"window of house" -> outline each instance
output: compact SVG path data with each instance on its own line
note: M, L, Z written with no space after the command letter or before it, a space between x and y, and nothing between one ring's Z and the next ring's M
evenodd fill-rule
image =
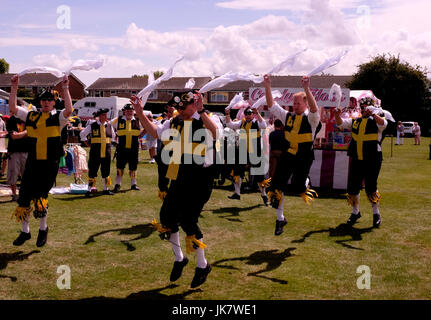
M148 98L149 99L157 99L158 96L157 91L152 91Z
M226 92L212 92L211 95L211 102L228 102L228 93Z
M103 97L103 91L99 90L95 90L95 97Z

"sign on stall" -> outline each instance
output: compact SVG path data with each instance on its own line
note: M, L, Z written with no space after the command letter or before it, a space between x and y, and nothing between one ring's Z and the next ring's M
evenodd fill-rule
M329 97L330 88L312 88L311 91L319 107L331 107L335 106L335 97ZM272 88L272 90L279 90L283 97L273 99L277 102L282 106L293 106L293 95L298 92L303 91L303 88ZM252 104L254 103L265 94L265 88L261 87L251 87L249 90L249 99ZM349 107L350 90L346 88L342 88L341 107Z

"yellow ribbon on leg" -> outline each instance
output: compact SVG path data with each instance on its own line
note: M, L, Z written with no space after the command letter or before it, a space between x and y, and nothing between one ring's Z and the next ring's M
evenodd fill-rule
M201 249L205 249L207 246L202 242L196 239L195 235L190 235L192 236L186 236L186 250L187 254L190 254L195 248L195 246L201 248Z

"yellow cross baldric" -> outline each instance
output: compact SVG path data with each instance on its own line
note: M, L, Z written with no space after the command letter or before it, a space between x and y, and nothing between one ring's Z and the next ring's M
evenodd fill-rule
M123 130L118 130L117 135L120 136L126 136L126 141L125 148L130 149L131 147L132 141L132 137L135 136L139 136L140 134L140 130L136 129L132 129L132 127L131 120L126 120L126 128Z
M40 117L36 124L36 129L31 126L27 126L27 135L32 138L36 138L36 160L47 160L47 144L48 138L56 137L60 137L60 126L46 126L46 121L49 117L51 113L43 112Z
M241 140L246 139L248 153L253 153L253 145L252 143L253 139L256 139L260 137L260 133L258 130L250 132L253 123L252 121L248 122L247 123L245 119L243 119L240 132L240 138Z
M358 158L359 160L363 160L363 142L366 141L375 141L379 138L377 133L365 134L366 127L368 119L364 118L363 118L359 126L358 134L354 133L352 133L352 137L355 141L357 146L357 152ZM355 126L355 122L354 125L352 126Z
M111 143L111 138L107 137L106 136L106 129L104 124L100 125L100 137L95 138L91 138L91 143L100 143L101 145L101 149L100 147L101 153L101 158L105 158L106 152L106 145Z
M290 145L288 152L295 155L298 151L298 144L301 143L307 142L311 142L313 141L312 137L312 133L305 133L299 134L299 131L302 123L303 117L304 116L300 116L296 115L295 118L291 131L285 131L285 139L289 141Z
M173 180L176 180L178 173L182 155L185 154L205 156L205 150L206 146L196 142L188 142L191 141L190 136L191 132L192 120L184 120L184 125L179 132L179 126L175 128L176 130L177 138L178 140L178 132L181 140L180 147L178 142L172 142L165 147L173 147L173 154L170 161L166 175L166 178Z

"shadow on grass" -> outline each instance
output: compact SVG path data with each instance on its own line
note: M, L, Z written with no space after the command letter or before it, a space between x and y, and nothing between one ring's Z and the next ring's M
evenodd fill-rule
M22 261L28 259L29 256L36 253L40 253L40 251L38 250L34 250L24 255L22 251L20 251L13 253L0 253L0 270L6 269L7 265L11 262L18 261ZM0 278L9 278L12 282L16 282L17 278L13 276L1 275L0 274Z
M120 228L107 230L91 235L84 244L86 245L92 243L96 242L95 239L98 236L108 233L115 232L119 232L119 235L138 235L137 237L130 240L121 240L120 242L124 244L128 251L133 251L137 249L130 242L146 238L150 236L156 229L154 228L152 224L148 223L148 224L135 225L131 227L125 228Z
M202 211L210 211L214 214L229 214L224 216L219 216L219 218L223 218L228 220L229 221L238 222L242 222L242 220L237 218L230 218L233 217L238 217L240 216L240 212L254 210L252 209L258 208L265 205L261 204L263 205L258 204L260 205L256 205L248 207L240 208L242 207L228 207L216 209L210 210L212 209L207 209Z
M265 268L261 270L247 274L247 276L253 276L261 278L282 284L286 284L289 283L285 280L274 278L268 277L260 274L267 272L277 269L287 258L293 256L292 251L297 248L290 247L279 253L278 250L257 251L246 257L240 257L228 259L223 259L210 264L214 267L229 269L234 270L240 270L232 265L222 265L222 263L234 261L239 261L244 262L249 265L257 265L266 264Z
M337 237L350 236L352 239L340 240L336 240L335 242L349 249L358 250L363 250L365 249L355 247L346 243L346 242L359 241L363 240L362 234L371 232L373 229L373 227L363 228L356 228L346 223L342 223L335 228L331 228L312 231L308 232L303 235L301 239L293 240L292 243L301 243L305 242L306 238L310 237L311 235L321 233L328 233L330 237Z
M130 294L130 295L124 298L113 298L101 296L99 297L94 297L83 299L80 301L103 300L183 300L190 294L198 292L202 292L202 290L198 288L199 289L190 289L182 293L170 295L165 294L160 292L167 289L173 289L179 286L175 284L170 284L162 288L154 289L146 291L142 291L135 293Z

